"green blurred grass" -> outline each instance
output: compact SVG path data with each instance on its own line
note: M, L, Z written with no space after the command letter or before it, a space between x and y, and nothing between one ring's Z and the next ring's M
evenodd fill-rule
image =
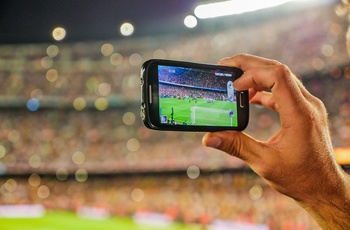
M103 220L98 220L82 218L78 217L75 213L71 212L47 212L44 217L38 218L0 218L0 229L3 230L75 230L79 229L90 230L116 230L120 229L133 230L164 230L162 229L177 230L185 229L192 230L197 230L202 229L197 225L187 225L176 223L172 224L169 226L141 225L133 222L132 218L123 218L111 217L107 219Z
M236 103L232 103L224 101L215 100L214 103L207 103L207 100L203 99L197 99L197 103L191 99L183 100L179 100L176 98L161 98L160 103L162 114L160 115L166 115L171 120L172 107L174 110L174 120L181 124L185 122L191 125L191 107L195 106L204 108L222 110L222 113L207 111L196 110L196 125L200 125L227 126L237 126L237 118L235 115L232 119L232 125L231 123L231 119L228 114L228 112L231 108L236 116L237 112Z

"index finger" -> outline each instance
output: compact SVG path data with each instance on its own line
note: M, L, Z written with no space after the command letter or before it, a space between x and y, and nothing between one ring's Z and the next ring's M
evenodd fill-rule
M284 65L276 61L251 55L241 54L228 58L223 59L218 63L221 65L234 66L243 70L244 74L234 82L234 88L237 90L243 90L254 89L258 91L267 90L271 90L272 95L276 103L274 108L281 114L281 118L286 121L293 118L295 114L305 110L307 103L303 95L302 90L300 87L299 81L286 65Z
M233 56L220 59L218 63L220 65L225 65L234 66L243 70L244 71L251 68L255 68L261 66L269 66L273 65L280 64L278 61L257 56L248 54L240 54Z

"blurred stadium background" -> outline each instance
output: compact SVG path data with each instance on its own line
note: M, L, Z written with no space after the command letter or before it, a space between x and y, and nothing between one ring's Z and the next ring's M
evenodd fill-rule
M350 122L350 68L346 45L347 17L339 17L339 1L332 0L293 2L263 10L212 19L201 19L191 16L190 24L184 25L184 17L193 14L194 7L203 1L49 1L1 1L0 7L0 229L73 229L78 227L90 229L319 229L309 215L289 199L273 191L243 163L220 152L200 146L203 133L154 132L143 127L139 116L140 98L139 72L142 63L151 58L161 58L210 63L215 63L221 58L243 52L275 59L290 66L312 93L323 101L328 109L333 142L338 161L349 164ZM251 106L251 120L246 132L259 139L266 140L280 127L278 115L261 107Z

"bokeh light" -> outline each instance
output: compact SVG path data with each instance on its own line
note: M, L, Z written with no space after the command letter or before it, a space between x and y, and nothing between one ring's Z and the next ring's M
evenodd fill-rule
M134 32L134 27L131 23L127 22L123 23L120 27L120 33L124 36L129 36L133 34Z
M66 30L62 27L56 27L52 32L52 36L56 41L60 41L64 39L66 36Z
M58 76L58 71L54 69L49 69L46 73L46 79L50 82L55 82L58 78L59 74Z
M124 114L122 118L124 124L129 125L133 125L135 122L136 118L135 114L131 112L128 112Z
M79 111L83 110L86 106L86 100L82 97L77 97L79 98L74 99L73 104L74 110L75 108L78 112Z
M42 199L45 199L49 197L50 195L50 190L46 185L42 185L38 188L37 193L38 197Z
M59 53L59 47L56 45L52 45L48 46L48 47L46 51L48 56L52 58L57 56Z
M117 53L113 53L110 57L110 63L115 66L118 66L122 64L123 60L123 56L121 54Z
M79 182L85 182L88 178L88 172L84 169L78 169L75 174L75 179Z
M253 200L257 200L261 198L263 194L263 188L259 185L254 185L249 191L249 197Z
M113 53L114 49L113 45L110 44L110 43L106 43L102 45L101 48L101 53L105 56L109 56Z
M143 190L138 188L134 189L131 193L131 197L133 201L134 200L136 202L140 202L145 198L145 194Z
M56 170L56 178L61 181L64 181L68 179L69 173L67 169L65 168L60 168Z
M27 108L28 110L33 112L38 110L40 106L40 101L36 98L32 98L28 100L27 103Z
M312 65L314 69L318 71L323 69L325 65L324 60L323 60L320 58L314 58L312 61Z
M220 184L222 182L223 178L222 173L218 172L213 172L215 173L211 173L209 178L211 183L214 184Z
M6 148L2 145L0 143L0 158L4 158L6 154Z
M33 90L32 91L30 95L32 98L36 98L39 99L43 97L43 91L40 89L37 88Z
M41 177L37 174L35 173L33 174L29 177L28 182L32 187L38 187L41 183Z
M80 165L84 163L85 159L85 155L84 153L80 151L75 151L77 152L74 152L72 156L72 160L76 165Z
M10 193L15 192L17 189L18 185L16 181L17 180L12 179L8 179L4 185L3 185L5 190Z
M98 98L97 100L96 98L95 104L95 108L100 111L106 110L108 108L109 104L108 100L105 98Z
M12 129L14 130L10 130L7 135L8 140L13 143L17 143L20 139L20 134L18 130Z
M192 15L189 15L185 17L184 22L185 26L189 28L193 28L196 27L198 22L197 23L197 19L196 17Z
M194 165L193 165L189 167L188 166L187 172L187 176L191 179L197 179L200 175L200 170L198 166Z
M138 150L139 150L140 146L140 144L139 140L136 139L136 138L132 138L128 140L127 143L127 149L132 152L134 152Z
M331 45L325 44L327 45L323 45L322 50L323 55L326 57L331 57L334 53L334 49Z
M166 52L162 49L158 49L154 51L153 54L153 58L158 59L165 59L167 57Z
M41 166L42 162L42 160L40 156L38 155L34 155L30 157L29 160L29 165L33 168L39 168Z
M133 54L129 57L129 62L131 66L137 66L135 67L141 66L143 60L140 54L135 53Z
M98 94L101 96L106 96L110 95L111 91L111 87L110 84L106 83L102 83L98 85L97 90Z
M53 63L53 61L51 57L47 56L45 58L44 56L41 60L41 65L44 69L48 69L52 67Z

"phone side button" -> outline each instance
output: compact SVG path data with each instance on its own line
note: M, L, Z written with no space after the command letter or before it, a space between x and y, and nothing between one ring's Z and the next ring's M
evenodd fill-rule
M149 85L149 103L152 104L152 87L153 86Z
M239 95L239 104L240 108L244 108L245 106L244 96L244 92L240 92Z

